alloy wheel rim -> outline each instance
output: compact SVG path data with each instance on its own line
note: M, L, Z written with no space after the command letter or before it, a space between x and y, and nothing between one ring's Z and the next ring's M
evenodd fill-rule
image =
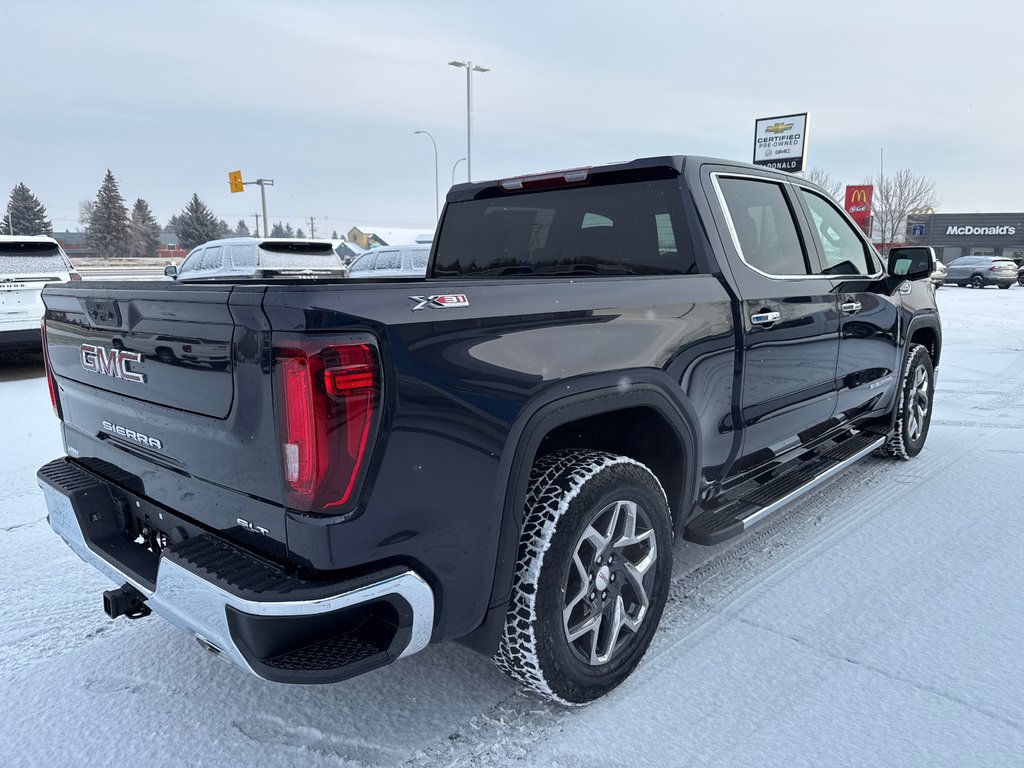
M909 439L915 442L920 439L925 427L926 419L930 406L930 387L926 368L923 364L919 364L914 371L908 399L907 424L907 431Z
M618 500L602 508L586 528L575 546L571 564L563 590L565 597L562 614L564 635L574 656L588 665L597 666L607 663L625 648L638 631L648 611L654 579L653 567L658 557L656 537L647 512L634 501Z

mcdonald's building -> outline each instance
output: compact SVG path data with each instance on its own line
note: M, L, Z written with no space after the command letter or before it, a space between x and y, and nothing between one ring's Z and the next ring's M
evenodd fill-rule
M922 215L909 215L907 223L906 239L908 245L934 246L938 259L947 264L960 256L975 255L1004 257L1012 259L1019 264L1024 262L1024 212L1012 213L981 213L963 214L949 213Z

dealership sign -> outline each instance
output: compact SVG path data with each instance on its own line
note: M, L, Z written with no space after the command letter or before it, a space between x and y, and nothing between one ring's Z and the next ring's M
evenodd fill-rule
M1011 235L1016 235L1016 228L1013 226L960 226L952 225L947 227L946 232L946 236L959 236L982 235L988 236Z
M808 113L797 114L759 119L755 121L754 153L753 164L790 172L799 172L805 170L808 117Z
M865 233L869 232L873 191L873 186L869 185L846 186L845 203L845 209L851 217Z

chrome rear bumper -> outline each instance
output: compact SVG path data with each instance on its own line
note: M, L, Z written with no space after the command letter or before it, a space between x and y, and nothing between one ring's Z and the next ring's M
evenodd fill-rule
M39 470L39 480L49 513L49 526L82 558L118 585L128 583L145 595L147 607L178 627L196 636L200 643L258 677L283 682L335 682L416 652L428 645L433 625L434 595L428 583L411 569L388 569L379 580L365 576L351 583L317 585L315 597L290 599L289 592L309 594L309 589L293 588L266 593L245 594L242 590L222 587L224 580L205 571L205 566L193 568L187 559L160 554L154 588L90 545L88 533L83 530L82 516L87 511L74 509L83 481L95 484L90 503L109 498L100 480L69 463L62 463L57 471L46 473L59 462L53 462ZM378 658L363 660L350 675L342 668L310 667L312 655L321 661L326 653L320 649L311 654L301 647L307 625L323 636L335 615L344 626L375 618L369 615L345 616L346 609L358 609L377 603L388 603L387 613L399 625L387 649L378 649ZM288 642L303 658L289 659L286 653L263 659L275 649L254 652L253 648L265 644L252 634L270 626L278 618L276 633L290 635ZM345 653L351 654L351 637L322 640L332 648L345 644ZM80 476L67 480L69 469Z

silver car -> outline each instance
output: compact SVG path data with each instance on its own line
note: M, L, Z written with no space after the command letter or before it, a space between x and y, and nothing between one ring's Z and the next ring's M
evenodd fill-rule
M179 268L167 266L164 274L180 281L251 278L260 279L273 277L314 279L346 277L346 269L330 241L242 237L210 241L193 249Z
M361 255L349 264L349 276L353 278L410 277L425 277L431 245L415 245L375 248Z
M965 256L950 262L947 266L946 282L953 283L962 287L982 288L989 285L997 285L1003 289L1007 289L1018 280L1017 265L1010 259L988 256Z

